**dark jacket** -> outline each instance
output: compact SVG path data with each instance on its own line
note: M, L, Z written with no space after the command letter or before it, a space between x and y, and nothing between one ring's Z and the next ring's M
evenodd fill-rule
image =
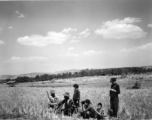
M63 105L65 105L63 107L64 111L69 111L70 112L73 106L73 102L72 99L68 98L70 99L65 99L60 102L58 106L59 107Z
M111 86L111 90L112 89L116 90L116 92L110 90L110 96L113 97L118 97L118 94L120 94L120 88L118 84L117 83L113 83Z
M77 99L80 100L80 93L79 89L75 89L77 90L74 90L73 99Z

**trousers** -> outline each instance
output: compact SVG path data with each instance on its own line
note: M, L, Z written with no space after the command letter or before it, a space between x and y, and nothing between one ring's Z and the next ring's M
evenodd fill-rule
M119 98L117 97L111 97L110 100L110 106L112 111L112 115L113 117L117 117L118 107L119 109Z

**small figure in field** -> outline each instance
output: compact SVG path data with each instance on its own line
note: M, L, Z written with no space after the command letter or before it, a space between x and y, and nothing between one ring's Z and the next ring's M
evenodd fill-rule
M48 107L50 110L50 112L55 111L59 102L59 98L55 95L55 91L53 90L50 91L50 96L47 90L47 95L49 100Z
M117 118L117 114L119 105L119 96L118 96L120 93L120 88L118 84L116 82L116 78L111 78L110 81L112 83L110 91L110 105L112 112L112 117Z
M75 84L73 85L74 89L73 99L74 105L74 110L76 110L72 112L75 112L77 113L78 112L78 108L80 105L80 96L79 85L77 84Z
M98 103L97 106L96 112L96 116L97 120L104 120L105 116L104 114L104 110L102 106L102 103Z
M71 116L72 114L73 105L73 101L74 100L70 99L70 95L69 92L65 92L64 97L64 99L58 104L58 108L57 109L61 107L62 105L62 109L63 115L67 116Z
M89 99L85 99L87 100L81 102L82 106L82 111L81 111L79 116L78 117L80 117L80 116L84 118L83 119L95 118L96 117L96 113L94 108L93 108L92 104Z

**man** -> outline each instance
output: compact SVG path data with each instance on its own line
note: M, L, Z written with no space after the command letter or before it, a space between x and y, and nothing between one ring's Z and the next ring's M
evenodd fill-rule
M85 99L87 100L81 102L82 106L82 113L81 111L79 116L82 116L83 118L84 119L95 118L96 114L96 113L92 105L92 104L89 99Z
M110 105L112 112L112 117L118 118L117 117L117 115L119 103L119 99L118 95L120 94L120 88L118 84L116 82L116 78L111 78L110 81L112 83L110 91Z
M67 116L71 116L72 115L73 103L72 99L70 99L70 95L69 92L65 92L64 96L64 100L63 100L59 103L58 107L59 109L62 105L63 106L62 110L64 115Z
M56 98L55 92L56 91L52 90L50 92L50 96L48 92L47 93L49 101L48 106L48 108L50 109L50 113L51 111L55 111L55 110L59 102L59 98L57 96Z
M73 100L75 109L76 111L74 112L78 112L78 109L80 100L80 96L79 85L77 84L75 84L73 85L74 89Z

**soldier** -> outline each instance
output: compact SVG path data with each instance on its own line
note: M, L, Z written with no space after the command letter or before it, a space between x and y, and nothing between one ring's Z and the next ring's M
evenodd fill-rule
M117 117L117 115L119 103L119 99L118 95L120 94L120 88L118 84L116 82L116 78L111 78L110 81L112 83L110 91L110 105L113 115L112 113L112 117L118 118Z
M51 110L49 111L53 111L54 109L54 112L59 102L59 98L57 96L56 98L55 92L56 91L52 90L50 92L50 96L48 92L47 91L48 100L49 98L48 108Z
M96 113L92 105L92 104L89 99L85 99L87 100L81 102L82 106L82 113L81 111L79 116L82 116L83 118L84 119L95 118Z
M62 110L64 115L67 116L71 116L72 114L73 105L73 101L74 100L70 99L70 95L69 92L65 92L64 96L64 100L63 100L58 104L58 108L60 108L63 104L63 106Z
M76 111L74 112L78 112L78 109L80 100L80 96L79 85L77 84L75 84L73 85L74 89L73 100L75 109Z

